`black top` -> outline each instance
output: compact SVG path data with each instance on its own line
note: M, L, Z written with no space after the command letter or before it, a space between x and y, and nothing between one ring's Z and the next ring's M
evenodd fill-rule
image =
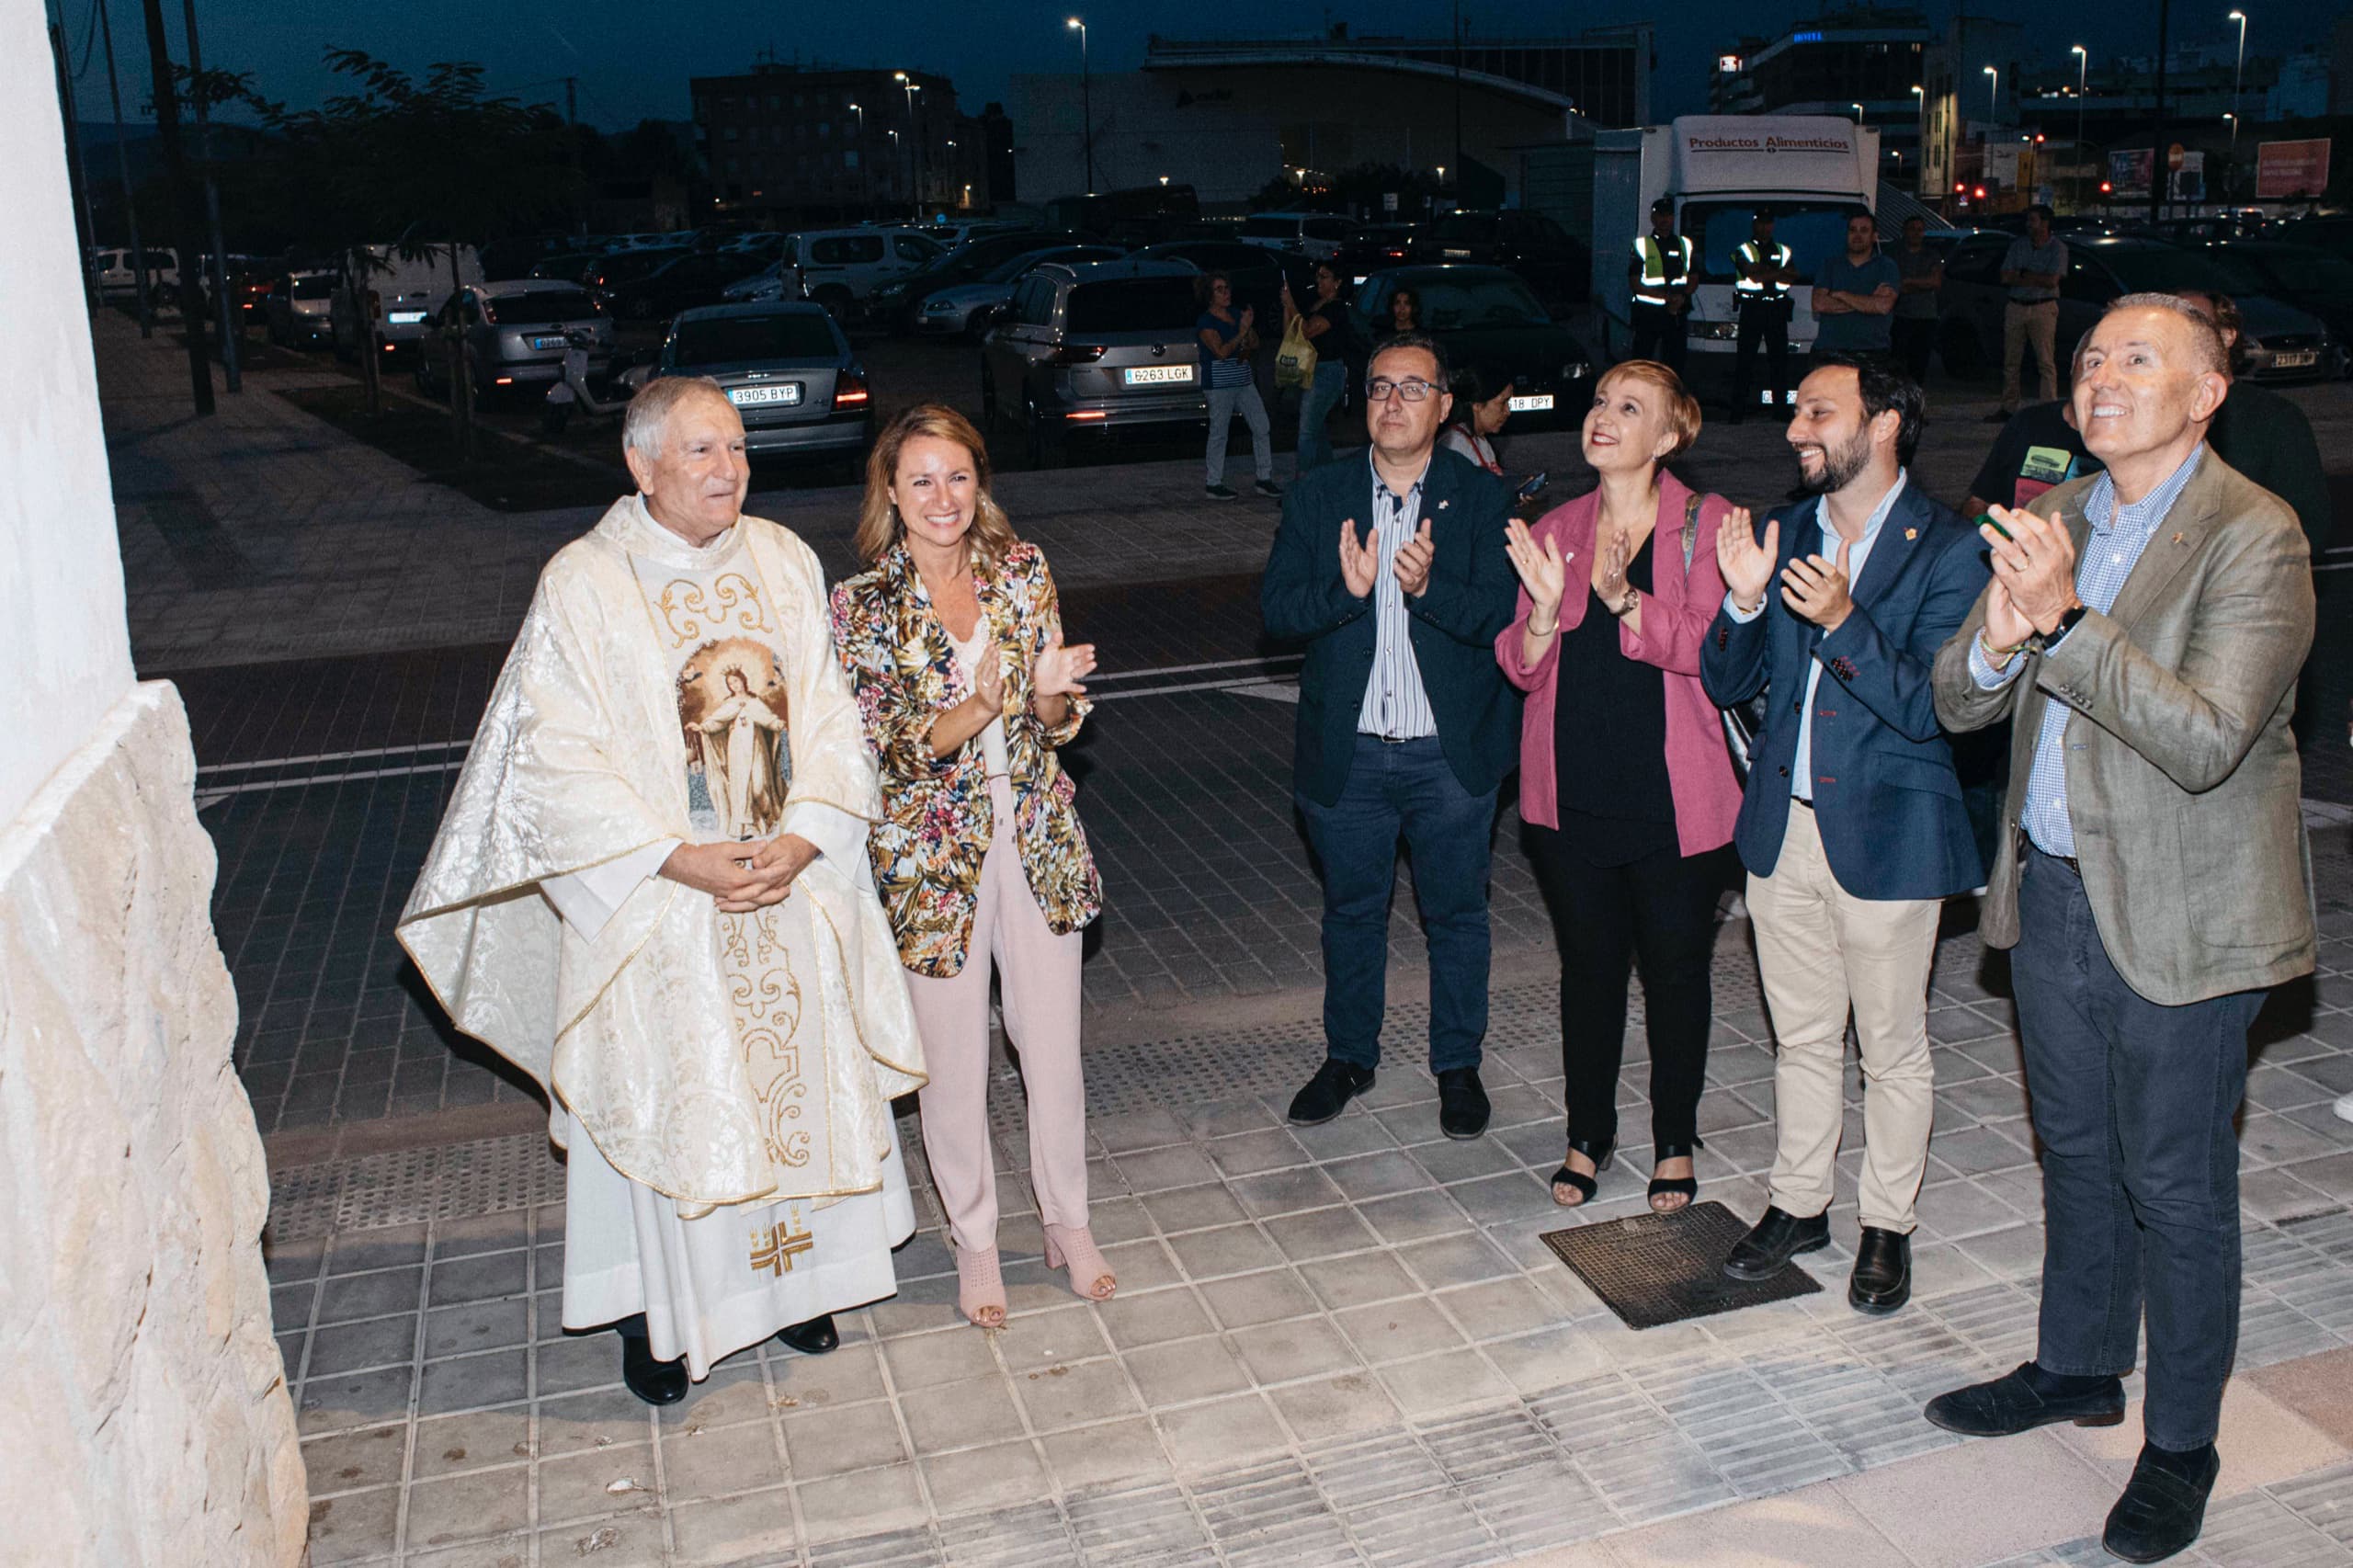
M2329 487L2310 421L2297 403L2268 388L2236 381L2212 423L2208 438L2213 451L2235 471L2276 495L2296 512L2316 559L2328 546L2334 525Z
M1576 628L1563 632L1555 685L1554 747L1560 830L1568 845L1596 867L1625 866L1662 850L1676 851L1679 845L1666 761L1664 672L1622 653L1618 618L1595 595ZM1627 565L1628 584L1646 593L1653 588L1653 533Z
M1353 312L1342 300L1336 296L1331 301L1312 304L1305 313L1311 317L1322 317L1328 324L1321 335L1310 338L1311 345L1316 348L1320 363L1327 362L1344 364L1352 379L1360 379L1364 371L1367 355L1354 330Z
M2086 451L2080 433L2064 419L2065 403L2055 401L2024 407L2006 422L1972 483L1972 493L1984 502L2014 507L2024 506L2046 491L2068 480L2100 472L2104 464Z

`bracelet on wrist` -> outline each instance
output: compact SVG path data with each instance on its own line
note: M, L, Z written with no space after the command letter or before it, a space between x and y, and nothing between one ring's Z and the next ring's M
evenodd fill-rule
M1541 627L1537 626L1535 617L1531 614L1528 622L1527 629L1529 633L1540 637L1552 635L1559 628L1559 616L1556 608L1552 624Z

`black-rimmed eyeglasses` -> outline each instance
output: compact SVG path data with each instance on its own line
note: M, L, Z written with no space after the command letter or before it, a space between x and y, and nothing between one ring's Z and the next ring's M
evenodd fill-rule
M1426 380L1415 378L1398 381L1388 378L1373 378L1367 382L1365 390L1369 401L1378 403L1389 401L1393 395L1411 403L1418 403L1444 389Z

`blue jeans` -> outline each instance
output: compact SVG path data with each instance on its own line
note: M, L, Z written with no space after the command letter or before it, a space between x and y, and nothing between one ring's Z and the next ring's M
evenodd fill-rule
M1368 1069L1378 1065L1384 1014L1389 914L1401 834L1407 849L1430 962L1429 1062L1432 1072L1479 1065L1487 1021L1491 940L1487 892L1497 792L1464 790L1434 737L1392 744L1359 733L1342 798L1330 807L1295 796L1322 869L1324 893L1322 940L1326 979L1324 1022L1329 1055Z
M2213 1440L2238 1329L2242 1275L2237 1142L2231 1121L2245 1087L2247 1036L2265 993L2235 993L2185 1006L2156 1005L2131 991L2107 958L2079 875L2064 862L2028 849L2020 894L2021 938L2010 956L2035 1130L2042 1142L2047 1236L2037 1362L2049 1372L2120 1376L2132 1370L2145 1298L2148 1342L2144 1436L2165 1449L2192 1449Z
M1296 451L1296 475L1334 460L1335 451L1327 430L1329 415L1344 395L1347 371L1345 363L1335 359L1319 360L1312 383L1302 392Z

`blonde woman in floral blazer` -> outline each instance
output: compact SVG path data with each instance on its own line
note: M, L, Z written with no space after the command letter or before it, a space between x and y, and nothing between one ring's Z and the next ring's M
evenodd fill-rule
M868 836L874 871L901 952L931 1076L920 1096L925 1149L949 1224L964 1315L983 1327L1003 1324L1006 1301L995 1243L997 1211L987 1125L990 961L1001 982L1005 1023L1024 1067L1031 1160L1049 1267L1067 1267L1074 1290L1098 1301L1111 1296L1117 1281L1089 1235L1080 1040L1082 929L1100 910L1100 884L1056 749L1075 735L1089 708L1081 683L1096 663L1092 645L1064 646L1053 582L1040 550L1018 540L990 496L984 442L961 414L928 404L898 415L877 440L856 543L870 569L834 590L835 635L881 770L885 818Z

